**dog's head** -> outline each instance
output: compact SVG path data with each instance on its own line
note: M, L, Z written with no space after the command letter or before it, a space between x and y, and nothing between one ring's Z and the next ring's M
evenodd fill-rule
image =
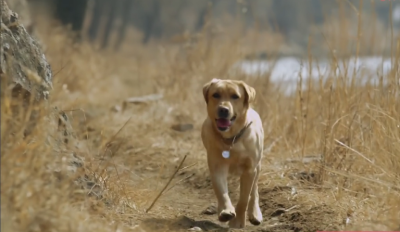
M255 99L255 90L244 82L242 81L214 79L204 85L203 90L204 98L207 104L207 109L208 115L218 130L222 132L228 131L235 122L236 121L244 119L248 109L249 109L250 105Z

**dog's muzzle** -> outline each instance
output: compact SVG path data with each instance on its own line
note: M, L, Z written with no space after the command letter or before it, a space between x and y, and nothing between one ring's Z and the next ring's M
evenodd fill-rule
M217 126L220 131L225 131L229 129L232 123L236 118L236 116L232 117L234 118L229 118L230 114L229 109L221 106L221 107L218 108L217 116L218 114L218 119L216 119L216 122Z
M217 113L219 118L227 119L229 116L229 109L225 107L221 106L218 108L218 112Z

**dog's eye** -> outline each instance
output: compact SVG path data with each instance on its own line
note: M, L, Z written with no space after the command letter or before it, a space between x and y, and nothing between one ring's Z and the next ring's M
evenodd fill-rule
M217 99L220 98L220 94L216 93L215 92L212 96L212 97Z
M238 95L234 94L230 97L233 99L238 99L240 97Z

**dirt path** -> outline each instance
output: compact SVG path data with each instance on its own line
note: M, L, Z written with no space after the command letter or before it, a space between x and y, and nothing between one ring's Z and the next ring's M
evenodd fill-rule
M194 130L183 132L177 132L171 129L166 125L160 125L156 128L148 128L152 125L136 125L132 122L132 127L126 131L138 130L146 128L146 132L140 140L127 142L121 149L125 155L113 159L117 165L133 173L128 177L124 177L128 184L127 189L145 189L152 192L145 197L146 201L140 205L142 213L134 216L139 227L153 231L187 231L195 226L205 231L228 231L227 225L217 221L217 216L213 208L216 202L208 175L204 150L199 139L199 125L195 125ZM229 230L233 231L297 231L338 230L343 223L340 212L321 201L314 199L319 195L326 195L323 190L317 191L306 184L301 184L296 180L292 181L288 178L281 176L283 166L279 165L279 156L276 160L273 156L265 156L263 163L263 168L259 183L260 191L261 206L264 217L263 225L255 227L248 222L245 230ZM151 203L157 194L167 182L182 158L187 153L188 157L184 165L188 168L179 172L171 184L172 189L166 191L164 195L158 200L151 212L147 214L143 212ZM233 202L237 202L239 190L237 177L232 177L229 184L230 194ZM207 209L207 213L203 213Z
M157 203L155 209L158 213L151 215L145 215L141 224L144 228L161 231L167 227L172 231L186 231L191 228L196 227L200 228L204 231L228 231L227 225L218 222L215 212L215 197L213 194L208 177L206 175L202 175L198 169L180 173L179 180L183 180L170 191L165 194ZM256 227L248 223L244 230L231 230L234 231L316 231L322 228L334 230L338 228L337 212L324 204L312 206L293 196L293 188L285 186L276 186L272 188L261 186L260 194L261 200L261 206L265 220L261 226ZM238 187L233 177L230 186L232 200L236 202L238 198ZM153 172L142 173L148 177L157 174ZM167 179L165 177L162 184L166 183Z

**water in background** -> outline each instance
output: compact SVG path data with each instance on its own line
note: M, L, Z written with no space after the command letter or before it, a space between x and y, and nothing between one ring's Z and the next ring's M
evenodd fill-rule
M350 83L350 77L355 77L357 83L362 84L369 83L367 82L378 84L380 79L383 79L383 84L386 84L384 76L390 72L392 64L390 58L383 59L380 57L364 57L356 59L354 58L344 61L339 61L339 64L337 68L332 68L330 63L326 60L312 62L311 69L309 62L290 57L278 59L277 61L244 61L240 62L235 66L242 72L250 76L264 76L270 74L270 80L281 88L287 94L292 94L296 90L300 76L303 78L303 90L307 86L309 77L318 82L321 78L324 82L329 77L346 77ZM355 71L356 75L352 75ZM347 70L347 75L345 74Z

